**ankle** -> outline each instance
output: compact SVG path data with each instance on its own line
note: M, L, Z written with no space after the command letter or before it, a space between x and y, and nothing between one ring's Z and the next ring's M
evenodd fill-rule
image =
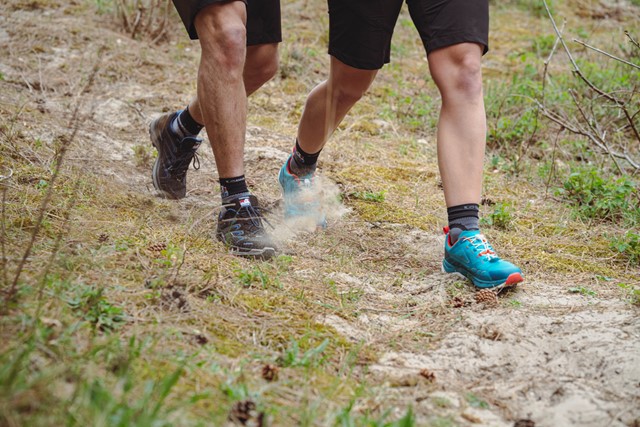
M316 170L318 157L321 151L311 154L307 153L301 148L298 140L296 139L295 147L289 161L289 170L294 174L299 176L312 174Z
M463 231L472 230L479 230L479 204L464 204L447 208L449 227L450 244L455 244Z
M246 195L250 195L244 174L240 176L229 178L219 178L221 198L225 201L231 200L246 194Z
M187 106L184 110L180 111L174 118L171 123L170 126L171 131L182 139L186 137L198 135L204 126L198 123L191 115Z

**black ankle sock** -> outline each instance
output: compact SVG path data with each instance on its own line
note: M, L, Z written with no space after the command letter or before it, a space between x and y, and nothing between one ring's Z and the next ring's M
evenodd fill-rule
M191 115L187 106L176 118L173 124L172 128L180 137L193 136L198 135L204 126L198 123Z
M243 176L228 178L220 178L219 180L221 192L221 196L224 200L232 196L237 195L243 193L249 193L244 174Z
M479 230L479 204L464 204L447 208L449 227L449 233L452 245L457 241L460 234L466 230Z
M317 161L321 150L313 154L309 154L303 151L299 144L297 138L295 148L293 152L289 166L292 172L297 175L304 175L314 171L316 167Z

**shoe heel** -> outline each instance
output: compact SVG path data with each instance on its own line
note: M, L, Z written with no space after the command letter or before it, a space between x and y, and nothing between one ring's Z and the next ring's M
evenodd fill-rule
M453 273L457 272L456 268L445 259L443 259L442 264L442 271L446 273Z

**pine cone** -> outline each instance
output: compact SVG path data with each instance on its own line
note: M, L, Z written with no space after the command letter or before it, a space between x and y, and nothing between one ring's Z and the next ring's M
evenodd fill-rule
M431 371L428 369L425 368L420 371L420 375L425 378L428 382L435 382L436 378L435 373Z
M249 400L241 401L235 403L228 417L229 420L233 422L238 423L244 426L253 426L260 427L264 426L265 417L263 412L257 411L255 402Z
M475 295L475 299L478 304L484 304L487 306L494 307L498 305L498 299L497 294L493 291L489 289L485 289L478 291Z
M195 332L194 337L198 345L206 345L209 341L207 337L205 335L198 331L193 331Z
M165 243L153 243L148 246L148 251L155 253L159 253L164 250L166 250L167 246Z
M450 305L454 308L459 308L468 305L468 301L466 301L463 297L459 296L455 296L449 301Z
M161 293L161 299L160 303L163 308L170 310L176 310L182 312L190 312L190 307L186 295L183 291L175 287L171 286L170 287L164 288Z
M262 376L265 380L270 382L274 381L278 379L278 374L279 370L278 366L271 364L265 364L262 369Z
M109 237L109 235L105 233L103 233L99 235L97 239L99 243L104 243L108 241Z

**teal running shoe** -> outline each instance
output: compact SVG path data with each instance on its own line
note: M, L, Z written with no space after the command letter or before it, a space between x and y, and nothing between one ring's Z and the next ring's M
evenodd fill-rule
M278 179L282 188L284 204L284 213L285 219L303 222L314 221L316 227L324 229L327 227L326 216L322 209L320 198L319 190L315 184L314 173L304 176L298 176L292 173L289 167L290 155L289 157L280 170Z
M446 236L444 247L443 271L449 273L457 273L471 280L477 288L492 288L500 286L509 287L514 286L524 280L520 269L508 261L500 259L486 238L477 230L466 230L461 233L456 243L451 245L448 226L443 229Z

